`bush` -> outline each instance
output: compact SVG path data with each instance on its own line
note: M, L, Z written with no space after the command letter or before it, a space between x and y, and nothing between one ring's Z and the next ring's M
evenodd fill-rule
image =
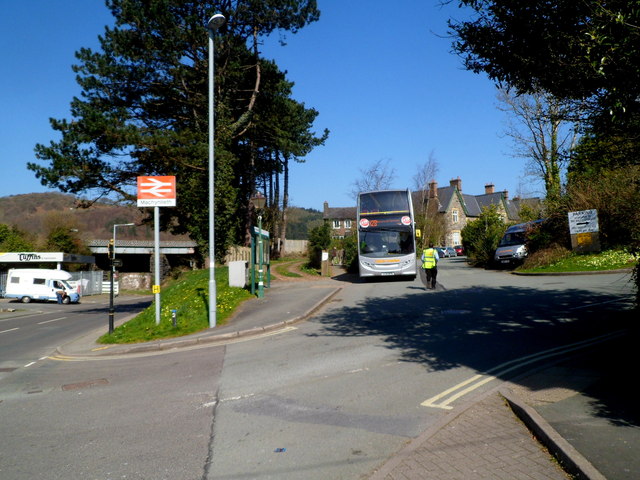
M344 263L349 273L358 273L358 250L357 235L355 233L346 237L342 241L342 247L344 251Z
M488 267L492 264L494 253L507 227L498 213L496 206L492 205L484 208L480 216L475 220L467 224L463 229L461 233L463 240L463 245L468 258L471 263L476 266Z
M328 250L331 244L331 230L329 224L326 222L321 226L313 228L309 233L308 246L308 264L310 268L321 268L321 252L324 250Z

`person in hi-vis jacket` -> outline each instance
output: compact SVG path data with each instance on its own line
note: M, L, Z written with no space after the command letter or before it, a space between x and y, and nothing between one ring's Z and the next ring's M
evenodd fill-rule
M429 243L429 248L424 249L421 259L422 261L422 268L425 269L426 279L427 288L432 289L436 288L437 266L439 259L438 251L434 248L433 243Z

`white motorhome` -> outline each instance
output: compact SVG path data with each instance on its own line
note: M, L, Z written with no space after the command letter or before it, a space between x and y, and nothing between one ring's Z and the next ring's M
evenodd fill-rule
M27 303L33 300L48 301L58 301L58 297L57 292L65 292L61 299L62 303L76 303L80 301L80 296L77 292L67 281L72 278L70 273L62 270L50 269L10 269L7 275L7 279L4 297L20 299L23 303Z

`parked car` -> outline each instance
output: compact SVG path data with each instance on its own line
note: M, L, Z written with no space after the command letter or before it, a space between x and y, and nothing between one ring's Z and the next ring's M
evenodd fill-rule
M457 255L457 253L454 247L445 247L446 252L447 252L449 257L456 257Z
M439 259L440 258L444 258L445 254L444 249L441 247L434 247L438 254Z
M457 256L461 256L464 255L464 247L461 245L457 245L453 247L455 249Z

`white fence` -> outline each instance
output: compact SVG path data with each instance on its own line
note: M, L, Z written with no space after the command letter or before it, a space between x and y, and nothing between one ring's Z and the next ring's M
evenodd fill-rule
M287 239L285 242L285 254L302 253L307 253L308 240L291 240Z
M111 290L111 285L110 281L103 281L101 285L101 293L105 294L109 294ZM114 279L113 288L113 292L115 296L119 295L119 282Z
M231 261L243 261L250 262L251 258L251 250L249 247L237 246L233 246L229 248L225 257L224 263L228 265ZM285 255L298 254L306 254L308 244L308 240L291 240L287 239L285 242Z

